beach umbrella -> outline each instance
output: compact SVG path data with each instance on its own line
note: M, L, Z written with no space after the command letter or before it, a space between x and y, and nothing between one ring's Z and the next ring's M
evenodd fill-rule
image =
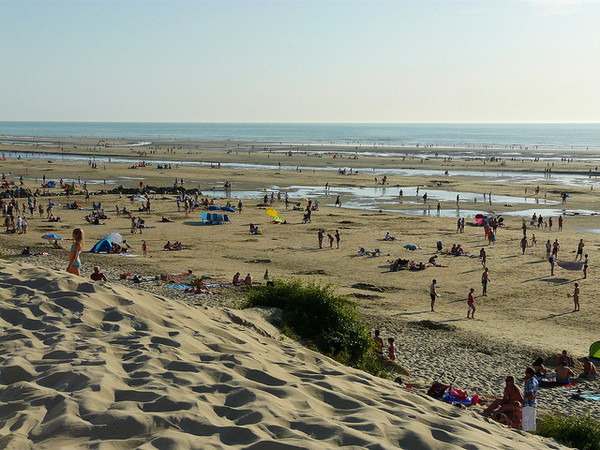
M272 208L267 208L265 211L269 216L274 217L278 217L278 213Z
M145 197L140 195L137 195L133 196L133 198L134 201L142 202L146 202L149 200Z
M61 240L63 239L59 236L55 234L47 234L42 236L43 239L54 240Z
M218 206L214 205L210 206L206 209L213 211L220 210L222 209Z
M112 242L116 243L120 243L124 240L123 239L122 235L117 232L111 232L104 236L103 240L104 239L108 239Z
M235 209L231 207L227 206L223 207L222 206L221 210L229 212L235 212Z

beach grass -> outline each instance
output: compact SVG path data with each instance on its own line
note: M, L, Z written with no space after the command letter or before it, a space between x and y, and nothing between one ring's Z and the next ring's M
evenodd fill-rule
M565 445L583 450L600 450L600 420L592 416L591 414L570 416L559 413L545 415L537 426L537 430L536 434L546 437L552 438Z
M357 312L356 305L345 296L336 293L332 283L304 282L300 279L276 279L273 283L265 286L258 286L248 291L244 307L264 306L280 308L283 312L281 318L281 323L277 324L287 336L301 341L307 347L312 348L342 363L385 378L394 378L396 373L405 373L399 367L395 369L373 353L374 342L370 335L369 328Z

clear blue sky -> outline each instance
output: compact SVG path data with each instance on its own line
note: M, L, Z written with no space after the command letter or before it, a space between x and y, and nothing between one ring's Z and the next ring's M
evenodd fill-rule
M0 120L302 122L600 122L600 2L593 0L366 0L362 1L294 0L129 0L125 1L63 0L0 0Z

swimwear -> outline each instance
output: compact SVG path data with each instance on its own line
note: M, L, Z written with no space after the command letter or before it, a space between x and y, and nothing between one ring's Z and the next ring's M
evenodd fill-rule
M81 262L79 258L81 252L80 250L77 254L77 260L70 266L75 267L81 267ZM72 244L71 247L71 253L75 252L74 251L74 244Z

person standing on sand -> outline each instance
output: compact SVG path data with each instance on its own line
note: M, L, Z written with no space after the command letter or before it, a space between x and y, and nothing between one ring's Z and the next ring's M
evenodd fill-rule
M489 277L488 268L486 267L482 275L481 281L483 290L482 291L482 296L487 296L487 286L490 280L489 281Z
M84 242L84 235L83 230L79 228L75 228L72 235L73 239L73 243L70 250L69 260L69 264L66 270L69 273L74 274L80 276L80 270L81 264L80 255L83 248Z
M469 293L468 295L468 299L467 303L468 307L467 318L475 319L474 318L475 307L474 302L475 301L474 294L474 288L471 288Z
M394 342L394 338L390 337L388 340L389 347L388 348L388 356L391 361L395 361L396 359L396 346Z
M528 244L527 238L528 237L524 236L523 237L521 240L520 244L522 251L523 256L525 253L525 249L527 248Z
M522 427L523 431L535 431L536 427L536 423L537 401L536 396L539 384L535 376L535 372L532 367L527 367L525 374L525 383L523 396L522 413Z
M338 250L340 247L340 243L341 237L339 232L340 231L336 229L335 233L336 245Z
M583 256L583 249L585 245L583 242L583 239L580 239L580 241L578 245L575 261L576 260L579 258L580 262Z
M579 299L579 288L578 283L574 283L574 291L573 295L574 307L575 308L574 311L575 312L580 310Z
M587 277L587 270L589 266L589 259L587 254L586 253L583 267L583 278L586 279Z
M335 205L336 207L340 207L341 209L341 203L339 194L336 198Z
M552 246L552 255L554 255L556 259L557 258L559 249L560 249L560 244L558 243L558 239L555 239L555 241Z
M551 245L550 240L547 240L546 247L546 259L550 258L552 247L552 243Z
M430 288L431 308L431 312L435 312L434 305L435 307L435 300L440 296L437 292L437 287L436 283L437 283L436 279L433 279Z
M383 340L380 336L380 332L379 330L375 330L374 335L375 335L374 339L375 343L376 353L381 356L383 356L383 348L384 344Z
M563 229L563 216L561 216L563 215L559 216L558 221L558 231L562 231Z
M554 270L556 258L553 253L549 258L549 262L551 266L551 276L554 276Z
M334 236L329 233L327 235L329 244L329 248L333 248Z
M486 267L487 256L486 252L484 248L481 248L480 253L479 255L481 259L481 263L484 268Z
M145 240L143 240L142 243L142 248L143 256L146 257L147 257L147 245Z
M322 249L322 245L324 237L324 231L323 229L319 229L318 232L318 238L319 248Z

